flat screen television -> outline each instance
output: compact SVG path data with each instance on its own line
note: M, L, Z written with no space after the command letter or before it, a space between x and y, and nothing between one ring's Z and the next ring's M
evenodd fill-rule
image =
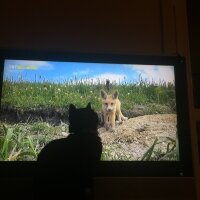
M31 174L36 164L37 155L46 144L52 140L68 136L68 109L71 102L77 107L85 107L90 101L93 109L98 113L100 123L98 131L102 140L103 150L99 167L96 172L96 176L192 176L192 167L189 120L187 88L186 69L185 58L176 56L117 55L105 54L63 53L8 50L0 52L1 86L0 141L0 174L24 175ZM111 94L115 96L116 90L121 104L121 111L125 120L121 122L116 121L114 130L105 127L102 115L102 94Z

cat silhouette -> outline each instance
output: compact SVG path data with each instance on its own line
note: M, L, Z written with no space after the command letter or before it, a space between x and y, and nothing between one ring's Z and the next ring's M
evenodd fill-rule
M70 104L69 109L69 135L65 138L54 140L49 143L42 149L37 158L39 170L38 177L40 187L38 187L40 191L38 192L45 194L45 188L47 189L46 193L48 194L52 193L51 198L54 194L56 197L65 195L67 199L92 199L92 195L93 179L95 168L96 168L101 157L102 149L102 145L100 137L99 138L97 129L99 121L97 113L92 109L90 103L84 108L77 108L72 104ZM41 197L41 194L38 195Z

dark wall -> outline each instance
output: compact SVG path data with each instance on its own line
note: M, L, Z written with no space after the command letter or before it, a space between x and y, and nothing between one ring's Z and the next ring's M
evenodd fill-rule
M199 3L198 1L194 0L188 0L187 5L188 3L188 15L189 33L190 47L191 65L193 73L200 73L200 58L199 60L200 52L200 23L199 25L200 20Z
M118 0L114 1L99 0L95 1L50 1L46 0L40 1L39 0L29 1L21 0L17 1L12 0L8 1L4 1L1 7L1 18L0 47L5 48L38 49L56 51L94 52L125 53L129 54L133 53L142 54L159 54L161 50L161 8L160 0L142 1L138 0L123 2Z
M200 108L200 58L199 60L200 52L200 28L199 21L200 23L199 5L198 7L199 2L194 0L191 0L187 2L188 4L188 17L189 31L190 51L191 63L191 67L193 75L193 88L194 100L194 104L195 108Z

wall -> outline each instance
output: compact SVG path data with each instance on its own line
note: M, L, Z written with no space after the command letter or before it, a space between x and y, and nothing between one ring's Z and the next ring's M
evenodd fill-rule
M159 0L154 0L150 2L148 1L144 4L139 2L141 1L120 3L120 1L110 2L105 1L85 2L78 2L74 1L69 3L62 2L36 1L5 1L3 8L3 16L0 47L11 48L36 49L49 50L63 50L87 52L101 52L124 53L151 53L158 54L161 50L161 26L159 7ZM142 40L138 40L138 38L143 38Z
M3 0L0 4L0 48L11 49L25 49L36 50L82 52L105 53L128 54L165 55L175 55L179 54L186 57L188 74L188 82L191 116L194 167L197 163L196 152L197 154L195 130L192 115L193 106L191 84L191 75L189 51L188 44L187 21L185 0L135 0L121 1L117 0L113 1L100 0L94 1L60 1L36 0L32 1L22 0ZM96 178L96 199L181 199L190 200L195 199L195 191L196 177L184 178L120 178L105 178ZM27 192L30 192L31 179L28 178L19 180L17 179L6 180L9 184L13 186L17 185L13 191L22 187L27 188ZM195 167L195 173L198 177L198 171ZM0 180L2 184L5 180Z
M199 47L200 43L200 39L199 37L200 33L199 24L200 16L198 8L198 1L192 0L188 0L188 15L189 35L190 47L191 67L193 81L193 85L194 103L193 110L194 126L196 125L198 141L198 146L199 148L198 153L200 156L200 62L199 58L200 52ZM197 180L198 182L197 187L198 192L199 190L198 196L200 192L200 182L199 173L197 173L198 177ZM198 172L200 171L200 166L198 162L197 164Z

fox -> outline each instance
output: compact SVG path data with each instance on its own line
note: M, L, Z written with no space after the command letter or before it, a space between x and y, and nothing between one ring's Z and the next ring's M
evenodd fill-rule
M116 119L119 124L128 119L128 118L123 115L121 111L121 103L119 99L118 98L118 91L116 91L112 94L108 95L104 90L101 90L102 108L103 118L104 122L104 126L106 129L107 130L111 130L113 133L115 130L115 120L116 122Z

